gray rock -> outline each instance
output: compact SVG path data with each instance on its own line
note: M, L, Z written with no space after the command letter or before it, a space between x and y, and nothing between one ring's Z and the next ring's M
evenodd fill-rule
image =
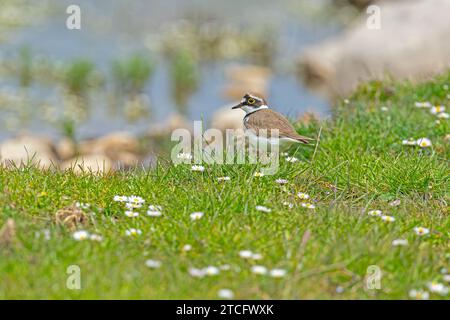
M3 141L0 145L0 156L1 162L8 166L13 165L19 166L23 164L31 163L42 168L48 168L59 163L55 151L55 147L50 139L45 137L33 136L26 134L19 136L18 137Z
M339 96L345 96L352 92L360 82L375 79L382 79L387 76L397 79L426 80L450 67L450 21L449 17L450 7L450 0L410 0L406 1L379 1L373 3L380 7L381 29L369 29L366 24L369 15L363 12L360 18L350 29L339 35L324 42L306 49L304 53L300 58L300 70L306 84L315 89L323 92L328 96L333 99Z

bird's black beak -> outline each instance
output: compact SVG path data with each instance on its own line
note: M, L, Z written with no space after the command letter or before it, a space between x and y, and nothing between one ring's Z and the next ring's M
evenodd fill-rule
M240 104L239 102L239 104L232 107L232 109L234 109L241 108L243 105L242 101Z

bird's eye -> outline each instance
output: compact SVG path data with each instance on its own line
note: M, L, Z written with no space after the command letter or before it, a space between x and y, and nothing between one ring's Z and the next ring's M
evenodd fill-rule
M247 101L248 105L249 103L250 105L255 103L255 99L253 98L249 98Z

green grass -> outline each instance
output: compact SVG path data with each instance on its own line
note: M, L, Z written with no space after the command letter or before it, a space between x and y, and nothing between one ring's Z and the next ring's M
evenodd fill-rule
M131 95L136 95L142 92L145 86L151 77L154 71L154 65L148 57L138 54L136 54L127 59L115 61L112 66L112 71L114 78L116 88L119 93Z
M148 171L121 172L104 176L86 175L77 176L70 172L44 172L28 167L20 169L0 169L0 222L13 217L17 226L16 241L0 250L0 298L35 298L84 299L107 298L177 299L216 298L218 290L224 288L233 290L237 299L406 299L410 289L425 289L428 282L434 280L442 282L441 268L449 268L448 169L448 119L435 124L436 117L427 110L415 108L413 102L426 100L449 107L448 91L442 86L450 83L450 73L418 87L407 83L377 82L364 85L347 102L335 107L332 119L298 126L303 135L320 136L318 145L303 148L295 154L303 160L292 164L283 161L276 176L252 177L258 167L250 165L205 165L205 172L192 172L187 165L173 166L163 159L156 169ZM55 223L55 211L76 202L90 203L88 231L103 235L103 242L75 241L70 230ZM140 218L124 217L123 205L112 201L114 195L134 195L145 197L146 204L163 205L163 216L156 218L147 217L142 209ZM381 290L367 290L364 279L369 265L377 265L382 271ZM227 263L232 269L199 279L189 275L188 269L192 267L220 266ZM280 279L252 274L249 268L254 264L286 269L287 275ZM68 265L78 265L81 269L81 290L66 289ZM425 149L401 145L401 141L410 137L432 139L433 147ZM301 191L310 194L317 207L313 210L303 208L295 194ZM245 248L263 254L263 260L253 262L242 259L237 253ZM370 209L380 209L397 219L390 223L366 215ZM418 237L413 230L417 225L430 228L430 235ZM125 230L132 227L142 229L142 236L125 237ZM147 259L161 260L161 269L151 269L144 264ZM392 247L391 241L400 238L410 241L407 247ZM204 218L191 222L189 213L203 211ZM272 208L271 214L256 211L256 204ZM289 184L282 186L274 183L275 178L289 179ZM282 205L283 200L297 204L292 210ZM230 175L231 181L218 182L216 177ZM401 205L394 207L388 205L394 199L401 199ZM49 241L42 236L42 229L50 230ZM192 251L182 252L184 244L192 245ZM431 299L446 299L435 293L431 293ZM337 287L343 287L343 293L336 293ZM380 111L384 105L389 111Z
M63 78L64 78L63 82L65 86L70 93L78 95L82 95L86 94L87 89L91 86L93 75L95 71L95 67L93 63L86 59L77 59L72 62L68 65L64 71Z

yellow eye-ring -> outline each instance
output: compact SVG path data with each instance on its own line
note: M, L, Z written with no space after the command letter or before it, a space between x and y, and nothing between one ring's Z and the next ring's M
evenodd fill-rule
M248 104L254 104L255 103L255 99L253 98L249 98L247 101Z

